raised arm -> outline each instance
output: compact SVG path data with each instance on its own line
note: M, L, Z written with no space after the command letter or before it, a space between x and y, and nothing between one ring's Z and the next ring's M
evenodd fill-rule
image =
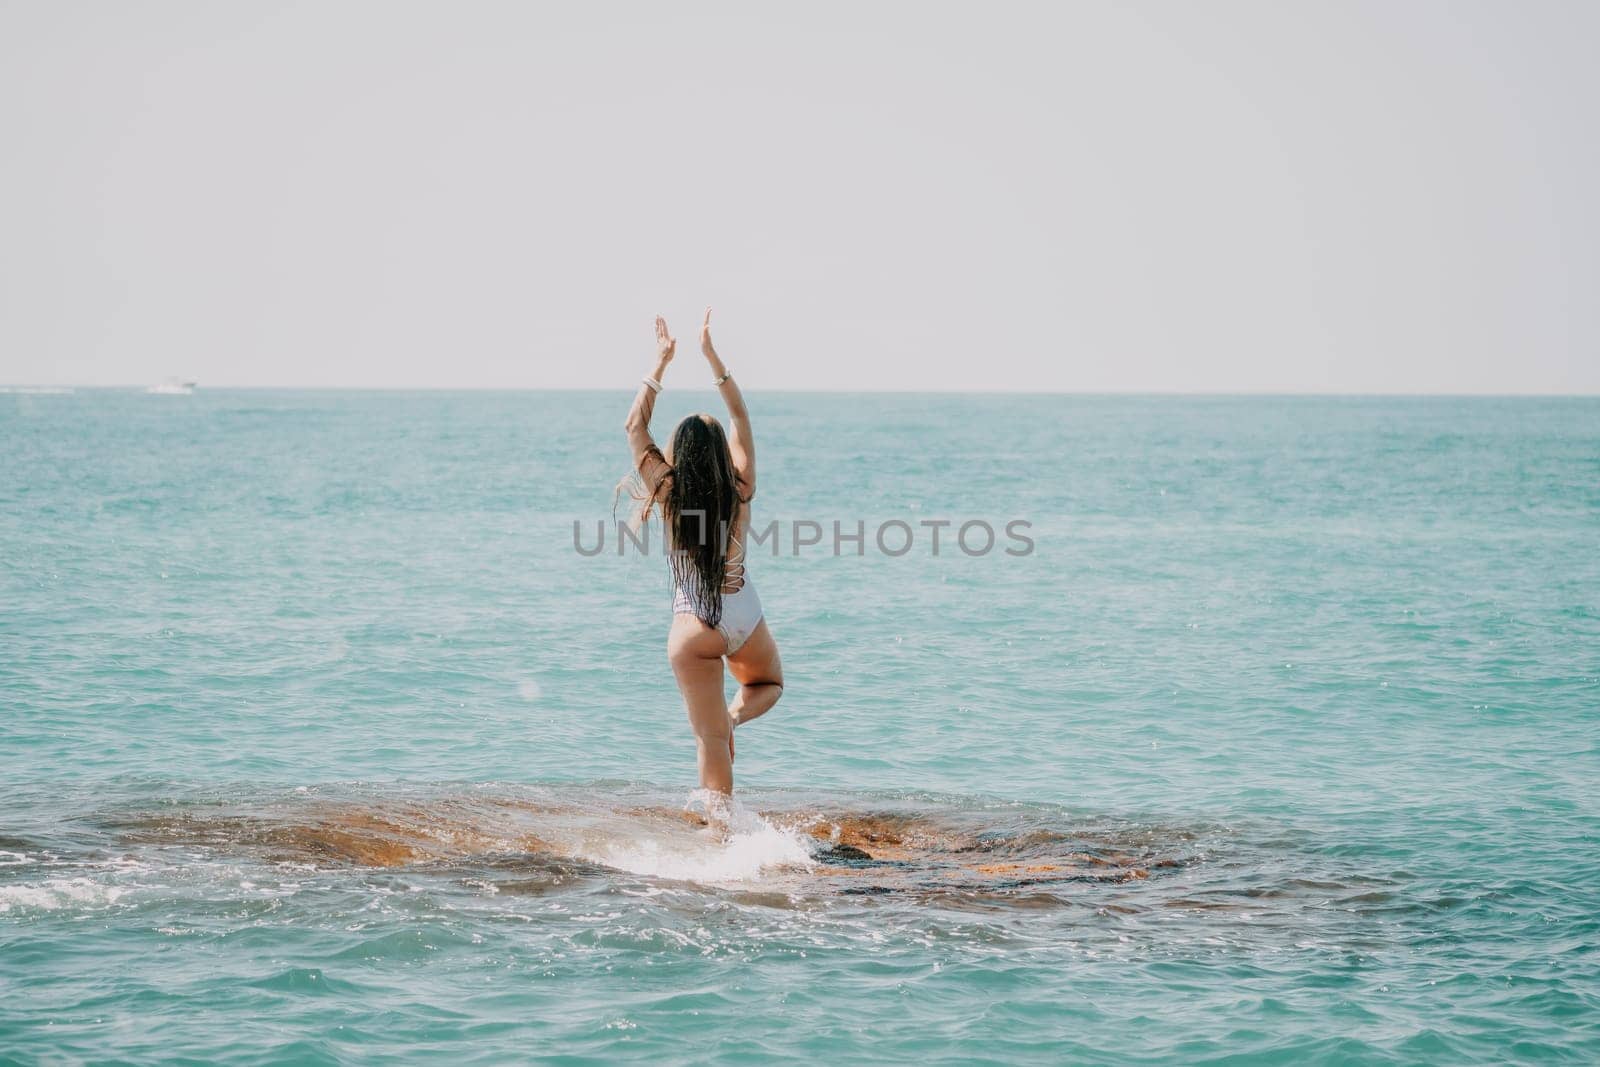
M711 308L707 307L700 338L702 351L711 369L716 386L728 410L731 424L729 446L735 470L743 484L742 497L747 500L754 496L756 480L755 452L748 411L738 385L731 377L714 348L710 335Z
M658 348L654 372L650 377L642 382L625 422L625 426L635 467L652 494L658 489L661 476L667 471L667 464L649 431L649 424L653 411L657 392L666 370L675 353L675 338L670 336L664 319L658 315L655 320L656 339Z

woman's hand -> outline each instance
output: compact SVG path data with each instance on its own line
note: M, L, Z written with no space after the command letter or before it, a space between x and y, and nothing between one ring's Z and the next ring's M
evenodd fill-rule
M668 331L667 325L661 316L657 315L655 319L655 327L658 350L658 365L663 368L670 362L675 354L675 338L671 337Z
M714 348L710 334L710 326L711 308L707 307L700 335L701 351L711 366L715 376L720 377L725 373L725 368Z

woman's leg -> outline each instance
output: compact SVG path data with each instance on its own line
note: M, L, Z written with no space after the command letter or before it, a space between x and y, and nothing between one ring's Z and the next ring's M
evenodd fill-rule
M777 647L764 618L735 653L727 657L730 672L740 684L740 689L729 708L729 715L734 725L741 725L763 714L774 706L783 693L783 673Z
M701 788L727 794L732 794L732 765L730 743L732 726L723 690L722 656L726 649L726 639L693 615L677 614L673 619L668 642L669 658L696 737Z

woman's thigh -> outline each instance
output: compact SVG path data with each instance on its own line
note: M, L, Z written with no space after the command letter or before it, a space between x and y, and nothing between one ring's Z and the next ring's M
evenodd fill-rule
M669 659L691 721L697 733L724 729L727 714L722 679L722 656L726 648L726 642L722 635L692 615L675 614L668 640Z
M783 684L782 666L777 646L765 619L762 619L746 641L733 653L726 657L730 672L741 685Z

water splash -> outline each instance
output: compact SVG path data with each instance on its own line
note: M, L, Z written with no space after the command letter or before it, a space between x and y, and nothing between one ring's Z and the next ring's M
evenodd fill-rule
M682 810L702 823L685 831L660 831L614 839L583 857L631 873L660 878L711 884L732 884L752 881L777 870L812 870L816 865L806 839L798 830L776 826L735 798L705 790L693 790Z

